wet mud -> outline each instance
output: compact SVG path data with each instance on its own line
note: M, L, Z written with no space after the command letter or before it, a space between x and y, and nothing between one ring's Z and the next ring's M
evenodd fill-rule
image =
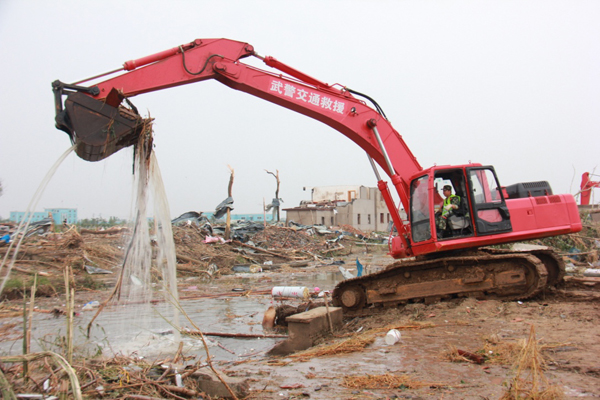
M360 351L349 354L314 357L293 357L247 362L226 368L229 374L248 377L253 381L254 397L267 399L308 397L313 399L354 398L382 399L386 398L461 399L501 398L516 376L516 368L506 348L516 348L527 339L533 326L546 363L543 373L549 386L554 385L568 398L596 398L600 396L600 369L597 362L600 331L598 327L600 306L597 302L570 303L553 296L543 301L515 302L481 301L470 299L430 305L414 304L356 321L353 325L352 331L397 327L402 335L399 342L391 346L385 343L386 328L380 332L372 343ZM414 388L406 386L370 388L347 386L348 377L387 375L409 377L416 384ZM481 365L464 358L453 362L447 355L450 348L462 349L486 357ZM402 329L416 324L422 324L420 329Z

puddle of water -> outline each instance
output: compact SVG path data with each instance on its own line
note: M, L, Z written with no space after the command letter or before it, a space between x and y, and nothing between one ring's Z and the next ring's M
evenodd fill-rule
M338 271L332 271L330 272L321 272L302 277L296 277L297 281L302 283L304 287L305 286L310 287L329 288L333 289L339 282L343 280L342 274Z
M106 308L93 323L90 340L86 338L86 329L96 310L80 312L74 319L74 340L76 353L80 355L92 356L99 353L109 356L119 355L132 356L142 356L146 358L159 358L174 355L181 340L184 344L184 355L206 358L204 347L199 338L183 336L179 339L173 332L177 330L162 317L170 312L170 305L165 303L150 305L140 303L116 306ZM270 306L271 297L242 297L190 300L180 302L182 308L196 326L204 332L264 334L261 326L264 311ZM206 336L211 356L216 360L230 361L256 353L258 357L263 352L269 350L280 339L268 338L250 338L246 339ZM60 349L61 339L65 335L66 323L64 316L56 318L48 314L35 314L32 333L32 352L47 350L56 351ZM5 333L0 346L0 354L17 354L21 351L22 339L16 338L22 334L21 318L4 319L1 325L17 324L14 328ZM182 326L193 330L197 330L186 318L182 317Z
M129 304L113 305L105 308L92 325L91 338L87 339L85 333L95 311L78 311L74 329L76 354L90 356L100 353L110 357L119 354L127 356L141 356L152 359L172 356L177 350L180 341L184 343L184 355L205 359L206 353L200 339L183 335L180 339L173 332L177 330L164 319L173 320L164 316L172 315L171 306L167 301L154 304L138 302ZM300 300L275 300L270 296L204 298L180 301L181 307L197 327L204 332L255 334L264 334L261 323L265 311L269 306L283 303L296 305ZM265 276L259 273L236 274L233 278L244 288L255 288L259 286L307 286L311 291L315 287L331 291L343 278L339 271L316 271L317 266L313 272L304 271L296 273L269 275L269 283L259 283ZM211 356L217 361L228 361L244 359L248 357L260 358L279 341L285 339L273 338L230 338L207 336ZM59 350L58 345L66 330L65 318L36 313L34 317L32 336L32 351ZM0 343L0 354L17 354L21 352L21 340L16 338L22 334L21 318L0 321L0 325L12 323L16 325ZM193 330L197 329L182 315L178 325ZM218 285L214 290L218 292ZM155 298L162 297L155 294Z
M178 339L172 332L177 330L165 320L165 316L171 315L171 304L162 302L157 304L139 303L116 305L105 308L93 323L90 340L86 338L87 325L97 310L85 311L77 310L74 329L76 353L91 356L100 352L107 356L118 354L129 356L157 357L161 355L174 355L181 340L184 344L184 354L205 358L206 354L201 339L185 336ZM269 296L205 298L180 301L181 307L197 327L204 332L255 334L264 334L261 323L265 311L269 306L282 303ZM259 358L282 338L230 338L207 336L210 354L217 360L230 361L254 354ZM66 322L63 316L56 318L48 314L34 313L31 351L56 350L61 338L65 336ZM278 286L291 284L315 288L331 289L343 278L339 270L309 274L284 275L273 280L269 285ZM0 342L0 354L18 354L21 350L21 339L14 339L22 334L21 318L12 318L1 322L0 328L11 323L17 324ZM240 287L254 287L259 274L239 274ZM195 330L194 326L182 314L179 326ZM295 304L300 300L285 300L284 303Z
M268 285L274 286L305 286L311 290L316 287L326 290L332 290L339 282L343 280L342 274L338 271L330 271L326 272L304 273L278 274L269 275L269 281ZM240 287L248 288L254 286L258 280L263 279L266 275L246 273L235 274Z

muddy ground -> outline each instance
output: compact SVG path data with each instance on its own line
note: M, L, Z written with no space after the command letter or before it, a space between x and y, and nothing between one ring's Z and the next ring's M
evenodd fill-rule
M600 284L590 281L582 283L570 278L565 286L547 291L543 296L522 302L483 301L467 298L431 304L417 303L386 310L370 317L345 319L341 330L323 336L314 348L283 357L272 357L262 354L216 363L215 367L228 376L245 379L250 389L242 397L253 399L382 399L395 398L420 399L483 399L516 398L514 390L518 388L535 398L600 398ZM383 246L350 236L339 242L326 243L339 235L312 236L286 228L273 228L254 238L253 244L204 244L202 231L182 228L175 230L180 293L193 284L196 296L210 296L229 292L242 286L248 290L239 296L267 296L275 281L302 282L303 276L323 272L334 272L339 268L332 261L342 261L351 269L357 256L371 273L392 262ZM18 293L23 291L23 282L29 282L33 271L46 271L36 302L40 310L61 309L64 305L62 270L66 264L74 265L77 307L92 299L105 298L114 286L114 275L86 275L84 265L91 262L99 268L118 269L118 259L122 256L123 234L84 234L68 231L57 235L33 239L23 248L12 277L16 283L3 293L5 297L0 309L0 324L23 305ZM77 370L85 398L203 398L202 394L189 395L132 385L129 391L122 382L108 379L98 364L75 357L73 367ZM21 364L0 363L0 367L17 393L40 393L19 379ZM243 275L245 284L240 286L240 275L233 273L233 265L262 264L264 272ZM401 331L401 340L392 346L385 343L384 336L392 327ZM209 281L205 273L211 264L219 265L219 271ZM113 366L136 363L133 359L113 361ZM191 377L184 380L185 387L191 390L196 386ZM2 338L6 337L9 329L23 329L0 325ZM589 260L581 258L571 264L585 266ZM270 270L265 261L275 264ZM112 362L104 359L103 368ZM243 339L251 347L253 340ZM103 383L103 392L95 390ZM90 365L96 365L95 372L91 372ZM150 377L136 376L142 381ZM57 373L40 374L47 377Z
M545 363L542 373L546 383L540 385L538 393L545 389L555 390L554 394L544 398L553 398L562 392L565 398L600 398L600 291L570 283L567 287L546 293L543 297L521 302L480 301L470 298L453 300L429 305L418 303L384 311L375 316L345 320L342 329L323 338L321 343L315 347L286 357L266 357L262 359L225 363L220 367L230 376L249 378L253 394L248 398L265 399L307 398L318 399L500 399L511 386L519 385L526 392L532 388L529 372L517 375L519 352L532 334ZM388 261L385 256L359 254L371 268L378 268ZM402 332L401 340L393 345L387 345L384 339L387 332L394 327ZM485 360L480 364L456 355L456 349L482 356ZM256 289L267 288L269 279L277 279L275 272L268 277L257 277ZM336 346L349 341L358 341L359 345L351 344L349 353L337 353ZM346 258L348 263L354 260L354 255ZM295 274L314 273L307 270ZM335 268L330 266L319 270Z
M349 398L384 399L390 398L425 399L500 399L515 382L518 365L518 351L533 331L546 364L543 373L548 382L544 387L554 386L564 393L565 398L600 397L600 365L597 358L600 353L600 304L597 300L574 300L558 292L539 299L523 302L478 301L474 299L465 299L429 305L412 304L396 309L388 310L377 316L347 321L338 338L325 339L324 347L337 343L353 332L365 332L367 336L374 330L374 340L361 350L347 354L312 356L310 349L303 354L276 360L265 360L228 367L226 371L237 376L245 376L253 379L253 388L261 393L254 397L268 399L309 397L314 399ZM394 327L402 332L401 340L395 345L387 345L384 340L385 333ZM453 356L457 349L483 356L485 360L481 365L466 358ZM390 380L391 387L385 388L387 375L406 378L405 384ZM353 384L353 380L370 377L361 383ZM296 389L281 389L287 386L301 386ZM523 388L532 388L527 383L521 382Z

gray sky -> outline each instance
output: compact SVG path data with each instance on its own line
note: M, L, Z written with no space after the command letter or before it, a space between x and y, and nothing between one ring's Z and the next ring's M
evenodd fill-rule
M349 1L121 1L49 1L1 0L0 5L0 87L3 91L0 112L0 178L5 193L0 197L0 217L8 219L10 211L24 211L48 170L70 145L67 135L55 129L51 81L73 82L118 68L125 62L201 38L226 38L251 43L260 55L270 55L322 81L344 85L375 98L423 167L474 162L494 165L503 186L525 181L548 180L555 193L577 193L582 173L598 167L600 146L600 1L509 1ZM327 125L210 80L131 98L142 114L154 117L156 151L173 217L187 211L210 211L226 197L230 166L235 169L235 213L260 213L264 197L269 203L275 191L275 179L263 170L280 170L282 206L290 207L311 196L301 188L328 185L376 185L376 180L363 150ZM132 185L132 152L129 148L97 163L85 162L72 153L58 169L35 210L54 207L77 208L80 218L130 216Z

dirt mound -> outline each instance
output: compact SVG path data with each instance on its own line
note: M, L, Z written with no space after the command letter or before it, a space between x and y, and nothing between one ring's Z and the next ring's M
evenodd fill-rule
M297 230L285 227L270 226L255 235L252 240L257 246L263 247L268 249L283 250L289 250L293 249L299 251L303 250L313 252L327 250L326 240L329 238L325 236L316 237L310 234L305 230Z

